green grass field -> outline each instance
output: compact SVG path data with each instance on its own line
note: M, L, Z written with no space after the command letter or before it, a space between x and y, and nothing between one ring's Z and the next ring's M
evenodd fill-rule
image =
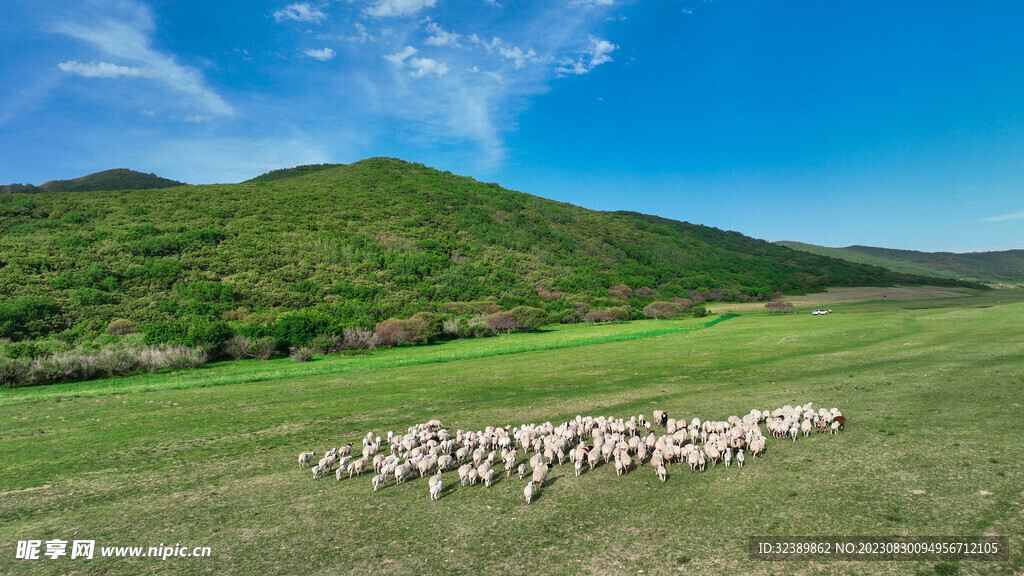
M1024 434L1019 425L1024 393L1024 305L986 294L947 299L856 304L827 317L748 315L697 330L577 347L588 339L659 332L671 324L651 321L604 327L575 326L543 333L381 352L370 356L326 358L308 364L243 362L216 364L195 372L1 392L0 406L0 574L694 574L1018 574L1024 571ZM788 441L769 439L767 454L741 470L717 468L693 475L686 466L672 466L663 485L648 466L619 479L610 465L576 479L569 465L554 468L541 495L528 507L521 496L525 481L500 479L492 488L458 486L457 475L448 473L442 500L430 503L425 478L372 493L368 475L352 480L314 480L295 463L298 452L355 442L370 429L381 434L437 417L452 429L566 420L581 414L627 417L661 408L677 418L723 419L730 415L802 402L841 409L850 422L843 434ZM1006 536L1012 548L1007 562L769 562L747 559L748 536L893 536ZM95 539L98 546L210 546L210 558L14 560L18 540ZM567 347L521 352L554 344Z

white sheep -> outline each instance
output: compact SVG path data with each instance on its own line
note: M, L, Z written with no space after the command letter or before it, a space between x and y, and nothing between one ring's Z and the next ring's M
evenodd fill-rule
M458 473L460 478L460 482L462 486L466 486L469 479L469 473L473 468L472 464L467 463L462 465L458 470Z
M439 500L442 488L442 482L438 481L437 483L429 487L430 499L432 501Z
M386 478L385 474L378 474L372 478L371 483L375 493L378 489L378 488L384 485ZM339 467L339 471L341 470Z
M532 482L538 486L538 487L542 486L548 475L549 468L546 464L542 464L534 470L532 477Z
M529 482L525 487L523 492L526 500L527 504L531 503L534 492L534 486L532 482Z
M667 478L667 469L662 465L660 463L657 467L656 472L658 477L661 482L665 482Z
M491 485L493 477L493 469L489 469L483 474L483 479L485 487L489 488Z
M744 464L745 460L744 452L741 448L737 453L736 457L737 463L738 468L742 468Z
M298 458L299 464L300 469L307 467L315 456L315 452L306 452L300 453Z
M322 477L325 471L324 465L317 464L310 469L313 475L314 479L318 479Z
M518 467L518 475L520 479L524 478L527 467L525 463L521 463Z

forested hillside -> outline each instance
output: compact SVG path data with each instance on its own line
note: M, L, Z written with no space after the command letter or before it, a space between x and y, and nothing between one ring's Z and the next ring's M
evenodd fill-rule
M590 308L628 305L634 314L655 299L764 299L773 293L815 290L828 286L882 285L926 280L872 267L795 251L731 232L638 214L597 212L394 159L374 158L347 165L299 167L236 184L74 194L17 194L0 196L0 338L19 340L63 333L67 339L101 333L116 319L128 330L213 322L238 327L270 324L286 313L313 313L337 329L346 326L370 327L389 317L404 318L425 310L464 316L494 306L507 310L522 304L543 308L552 321L576 321Z

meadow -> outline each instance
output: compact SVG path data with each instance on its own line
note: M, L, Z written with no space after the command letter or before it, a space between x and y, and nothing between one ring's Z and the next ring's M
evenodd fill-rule
M705 328L664 333L669 321L639 321L607 327L569 326L545 332L377 352L369 356L320 358L308 364L241 362L217 363L193 372L0 391L0 573L23 574L1017 574L1023 572L1024 432L1019 427L1024 379L1024 304L1016 291L930 299L850 303L829 316L748 314ZM662 485L648 465L621 478L606 464L576 479L570 466L554 467L545 487L530 506L522 498L523 481L501 477L491 488L460 486L451 473L440 501L429 502L426 478L372 492L368 478L316 481L296 464L297 453L356 442L370 429L382 435L437 417L451 429L568 420L579 414L627 417L661 408L676 418L718 419L805 401L842 410L849 423L841 435L769 441L766 455L741 469L710 468L703 475L674 464ZM1006 562L772 562L747 559L748 536L1008 536L1011 552ZM95 539L98 546L210 546L211 558L14 560L17 540Z

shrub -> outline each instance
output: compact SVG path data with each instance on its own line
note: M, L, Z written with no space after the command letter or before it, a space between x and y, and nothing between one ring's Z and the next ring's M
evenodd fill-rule
M248 353L251 357L263 360L269 360L272 356L276 348L276 340L271 337L262 337L250 342Z
M692 307L690 311L694 317L703 317L707 316L710 312L703 303L697 303Z
M688 310L694 304L693 300L686 298L678 297L674 297L671 301L681 307L681 311L684 312Z
M0 387L13 388L21 386L29 383L29 376L31 361L26 358L10 358L0 356Z
M658 295L658 291L647 287L641 287L636 290L635 294L638 296L653 296Z
M518 325L515 315L509 311L504 311L492 314L486 317L485 321L488 329L495 334L501 334L508 333L516 329Z
M653 302L644 308L643 311L645 317L659 319L676 315L682 312L681 306L672 302Z
M557 300L563 297L566 293L559 291L550 291L542 287L536 287L537 295L543 300Z
M106 334L120 335L122 336L136 332L138 328L137 323L127 319L119 318L111 321L106 328Z
M242 335L236 335L225 343L223 347L224 352L232 358L236 360L242 359L248 356L249 352L249 348L251 344L251 340L247 337Z
M627 299L633 297L633 291L628 286L624 284L613 286L608 289L608 293L611 297Z
M197 347L191 347L180 345L167 346L163 349L162 364L169 369L174 370L197 368L207 363L209 359L207 352L201 348Z
M407 343L411 343L415 337L415 333L410 328L405 321L393 318L390 318L377 324L374 329L372 343L376 346L393 346L403 342Z
M430 312L420 312L405 321L406 327L413 335L413 342L418 342L427 343L433 340L441 334L443 326L442 321L438 315Z
M295 312L290 312L278 317L273 326L273 335L286 346L293 346L297 347L309 345L317 335L326 332L332 320L325 314L312 310L302 310Z
M362 328L354 327L350 327L343 330L344 344L345 348L351 350L365 350L374 348L373 335L371 331Z
M510 311L516 320L517 328L523 330L536 330L548 324L548 313L541 309L528 306L518 306Z
M321 334L314 338L310 345L313 353L319 355L325 355L335 353L345 349L345 341L344 337L333 334Z
M776 313L791 313L793 310L793 304L788 302L773 301L765 304L765 308L769 310L769 312Z
M629 313L627 307L608 307L590 311L584 316L584 320L588 322L619 322L628 319Z
M313 355L313 351L311 347L307 346L301 347L293 347L295 346L289 348L289 356L293 362L307 362L311 360Z

